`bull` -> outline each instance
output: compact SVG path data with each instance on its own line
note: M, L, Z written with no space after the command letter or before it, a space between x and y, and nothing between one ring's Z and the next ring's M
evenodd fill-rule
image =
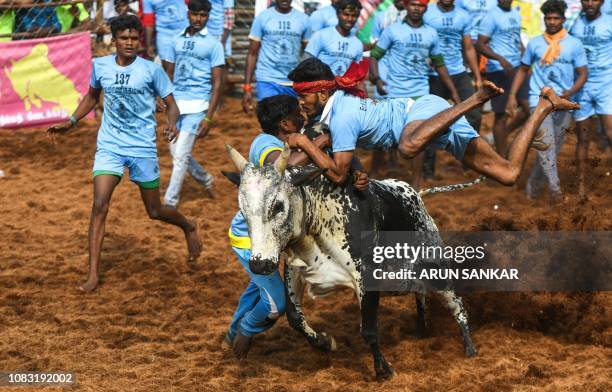
M336 343L332 337L315 330L308 324L301 305L305 288L313 298L327 295L342 286L354 290L359 302L361 315L361 334L371 350L377 380L392 378L394 370L384 357L379 347L377 327L379 291L364 291L364 260L361 253L361 231L396 231L431 232L438 236L438 230L418 193L406 183L398 180L372 180L367 192L358 192L351 186L337 186L320 175L320 169L310 166L286 168L290 150L287 146L273 166L257 167L251 164L234 149L226 146L231 159L241 176L227 175L238 187L240 209L247 220L251 242L251 258L249 266L254 273L269 274L278 268L280 256L283 251L289 256L284 269L285 290L287 298L286 313L289 324L303 335L313 347L326 352L335 351ZM450 310L461 331L466 357L474 356L476 352L468 326L468 316L461 299L452 289L436 291ZM417 314L417 332L426 331L425 311L426 307L425 292L416 292Z

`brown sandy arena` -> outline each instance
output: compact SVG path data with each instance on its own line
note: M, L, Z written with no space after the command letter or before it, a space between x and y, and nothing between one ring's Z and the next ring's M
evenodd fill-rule
M466 295L465 301L479 355L473 359L464 358L458 328L446 310L433 299L430 309L431 338L415 339L415 308L412 296L382 298L379 325L382 350L398 372L395 378L383 384L374 383L371 354L359 334L358 306L351 292L345 291L319 301L307 300L305 308L313 326L336 337L339 350L329 355L316 351L282 319L274 328L256 339L248 360L240 366L220 345L247 277L230 250L226 232L237 207L236 188L220 176L220 170L232 169L222 144L228 141L246 155L249 143L258 131L255 119L242 114L237 100L228 99L214 131L194 153L216 176L220 199L208 200L195 182L187 178L183 195L182 212L197 219L204 247L197 271L186 266L187 250L180 230L148 219L135 186L125 178L115 193L108 220L102 260L103 284L89 296L78 293L76 287L84 282L87 263L87 227L92 197L91 172L97 128L93 122L79 128L52 145L41 131L0 132L0 167L8 175L0 180L0 371L74 371L81 390L102 391L232 390L273 391L537 390L611 391L612 345L612 293L534 294L507 293ZM520 187L508 188L487 182L465 191L429 197L425 202L441 230L611 230L610 162L604 161L604 154L592 144L589 179L593 198L583 206L573 198L563 205L551 206L547 200L528 201ZM570 196L575 189L573 152L576 137L570 135L561 155L562 184ZM460 165L444 154L440 184L464 181ZM166 143L160 142L162 189L167 185L172 166ZM409 163L388 171L387 176L407 178Z

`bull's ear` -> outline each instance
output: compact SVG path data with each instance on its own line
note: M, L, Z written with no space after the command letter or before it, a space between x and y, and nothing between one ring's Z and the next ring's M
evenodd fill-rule
M326 171L326 169L322 169L313 165L309 165L307 166L301 167L296 171L292 173L290 178L291 182L294 186L298 186L306 184L313 180L322 174Z
M231 182L238 186L240 185L240 174L235 172L230 172L222 171L222 174Z

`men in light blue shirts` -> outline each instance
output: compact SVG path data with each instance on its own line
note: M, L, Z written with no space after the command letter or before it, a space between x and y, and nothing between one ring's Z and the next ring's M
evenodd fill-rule
M181 189L186 172L189 171L192 177L208 191L210 197L214 197L213 178L192 156L192 151L197 138L203 138L209 132L220 97L224 66L225 62L222 45L217 38L210 35L206 26L211 8L209 0L190 0L188 8L188 17L190 25L177 39L167 60L170 64L167 71L175 86L175 97L181 115L177 123L180 133L175 143L171 144L170 149L173 159L173 169L169 185L164 197L164 203L174 207L178 205Z
M342 76L352 62L361 60L363 53L363 44L351 31L357 21L362 6L358 0L338 0L335 4L337 11L338 21L338 25L334 27L328 27L313 34L305 49L306 54L312 56L316 57L328 64L336 76Z
M97 105L102 91L104 91L104 112L98 136L93 172L94 196L89 228L89 270L87 282L79 288L84 292L91 292L98 286L101 248L105 230L105 222L113 192L123 175L124 167L128 168L131 181L139 185L140 193L149 217L166 222L181 228L187 241L190 261L198 258L201 247L195 226L175 209L161 204L159 192L159 170L156 141L155 97L160 96L167 106L167 122L164 128L164 134L170 143L179 135L176 126L179 112L172 94L172 83L159 65L137 56L140 48L140 38L143 28L136 15L124 15L112 19L110 26L117 54L95 59L92 70L89 90L67 123L49 128L47 132L52 136L65 133Z
M302 50L309 38L308 17L303 13L291 8L291 0L278 0L275 6L267 9L254 19L249 36L250 44L246 62L244 92L242 100L243 110L248 113L252 107L252 87L251 83L255 74L257 85L257 99L261 100L272 95L286 94L295 96L295 92L289 86L287 75L298 63Z
M529 105L532 111L535 110L540 92L544 86L550 87L559 95L569 98L581 89L587 78L587 61L584 47L578 39L569 35L563 27L567 5L563 0L548 0L541 6L541 11L544 16L545 34L530 39L521 61L521 65L514 79L509 96L506 110L511 116L516 109L517 103L516 94L531 68L533 73L530 79L529 87ZM546 179L553 201L562 201L562 195L557 168L557 157L563 142L565 131L569 124L570 112L553 112L542 123L543 137L542 142L550 147L546 150L537 152L536 163L529 178L526 191L530 197L534 198L538 196L542 184Z
M323 29L336 26L338 23L337 12L335 7L335 3L339 0L332 0L330 5L322 7L311 14L309 18L309 28L311 33L314 33Z
M573 26L570 33L581 41L585 47L588 64L588 80L582 89L575 98L581 107L574 114L578 131L577 159L578 165L579 195L583 201L586 197L584 174L588 150L588 132L595 129L594 115L598 116L607 136L609 146L612 142L612 15L601 13L603 0L582 0L583 13Z
M158 53L165 70L169 64L166 60L177 36L182 33L188 25L187 14L187 8L184 0L143 0L143 20L145 27L145 40L147 48L147 54L150 59L154 59ZM153 37L155 33L155 46L153 43Z
M220 40L225 49L225 56L229 58L232 54L231 45L231 30L233 29L235 20L234 15L234 0L210 0L212 8L209 15L209 19L206 26L208 30L209 34Z
M435 29L423 23L423 15L427 9L427 0L409 0L406 5L407 16L403 21L391 25L384 30L379 41L371 52L370 80L376 81L376 88L380 96L384 98L411 98L416 99L429 93L429 82L430 62L438 72L441 81L448 90L453 101L458 104L461 100L453 82L448 73L440 46L438 35ZM422 154L418 159L413 160L413 185L418 188L421 181L422 165L424 157ZM383 56L388 57L388 66L387 79L383 80L379 78L378 62Z
M486 73L484 77L504 89L505 93L491 100L491 105L495 116L493 128L496 148L502 156L506 155L507 146L506 139L509 131L513 130L525 119L529 112L528 95L528 85L527 80L517 92L517 98L522 110L513 117L512 121L506 123L505 109L509 90L520 63L523 47L520 34L521 28L521 17L519 11L511 7L512 0L498 0L498 6L493 8L480 22L479 36L476 45L477 50L483 55L489 59L486 65Z
M472 77L465 71L464 59L471 70L477 88L482 84L477 55L473 45L469 30L471 18L467 12L455 5L455 0L438 0L437 3L430 3L424 17L425 24L435 29L439 36L441 50L444 55L445 64L456 88L460 99L465 100L475 92ZM446 99L451 99L450 92L442 82L436 72L432 71L429 78L430 93ZM428 148L426 152L426 159L423 169L425 178L433 178L435 170L435 150ZM480 130L481 113L479 108L466 114L467 120L474 129Z
M497 0L459 0L456 5L464 9L470 16L471 22L469 28L469 33L471 37L473 42L477 42L481 22L488 12L497 6Z

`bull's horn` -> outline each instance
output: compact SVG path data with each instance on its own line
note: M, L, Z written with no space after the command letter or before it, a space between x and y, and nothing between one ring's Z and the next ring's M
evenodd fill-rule
M225 144L226 149L233 163L239 171L241 171L247 166L248 162L241 154L228 144Z
M290 154L290 147L286 143L279 157L276 161L274 166L277 172L282 176L287 166L288 159Z

